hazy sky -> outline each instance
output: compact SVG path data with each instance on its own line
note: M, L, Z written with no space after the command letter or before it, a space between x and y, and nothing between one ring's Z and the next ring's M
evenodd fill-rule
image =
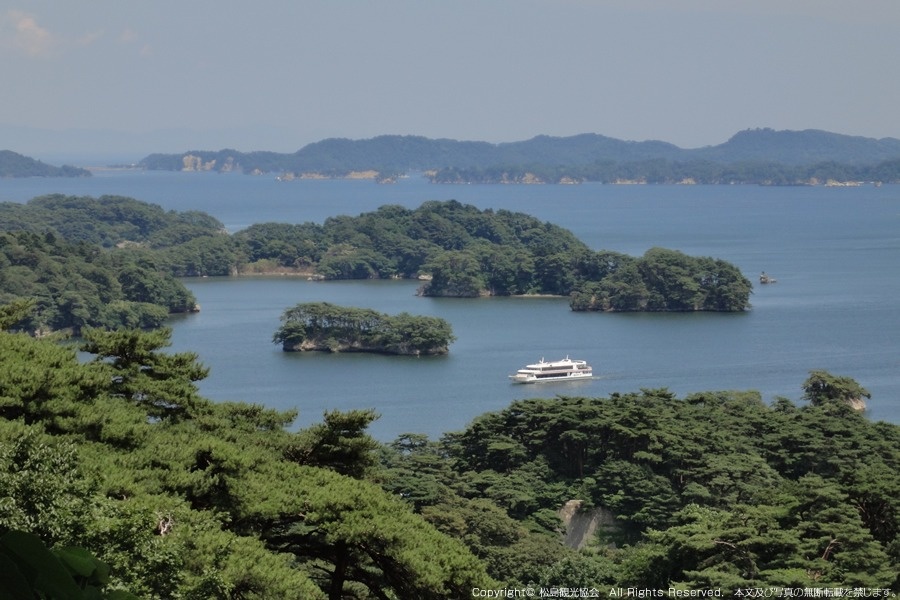
M169 140L171 147L147 150L221 149L292 151L326 137L366 138L387 133L497 142L524 140L540 134L562 136L591 132L629 140L661 139L688 148L722 143L739 130L758 127L795 130L813 128L868 137L900 137L900 0L261 0L91 0L83 3L52 0L0 0L0 133L0 149L24 143L22 127L50 130L95 129Z

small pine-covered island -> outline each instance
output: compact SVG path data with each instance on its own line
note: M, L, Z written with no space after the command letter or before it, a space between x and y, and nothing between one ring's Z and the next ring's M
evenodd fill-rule
M365 352L415 356L448 354L450 342L455 340L450 324L442 318L407 314L387 315L370 309L340 306L326 302L299 303L285 310L281 318L282 324L273 337L273 342L282 344L283 351Z

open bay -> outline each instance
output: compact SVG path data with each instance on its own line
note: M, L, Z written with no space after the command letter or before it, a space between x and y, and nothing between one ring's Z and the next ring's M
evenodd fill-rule
M638 255L654 245L720 258L736 264L754 283L753 310L740 314L590 314L570 312L565 298L428 299L415 296L416 281L309 282L301 278L186 279L202 307L201 313L173 318L173 350L193 350L212 372L200 385L202 394L215 400L238 400L300 411L298 426L316 422L327 409L373 408L382 415L371 432L384 441L404 432L424 432L433 437L462 427L482 412L503 408L514 399L563 395L597 396L665 386L678 394L721 389L758 390L767 402L780 395L799 402L802 382L813 368L852 377L871 391L869 417L900 424L900 275L900 187L614 186L436 186L414 177L389 186L363 181L300 181L277 183L271 177L102 170L90 179L0 180L0 201L23 201L46 193L129 196L174 210L202 210L220 219L231 232L262 221L319 222L330 216L367 212L387 203L415 207L427 200L455 199L484 208L518 210L569 229L595 249L608 249ZM457 339L448 356L419 358L348 354L287 354L270 342L284 308L313 299L396 312L439 316L451 322ZM538 358L556 359L566 355L591 361L598 377L591 381L525 386L509 384L506 374ZM775 285L759 286L756 278L763 269L779 279Z

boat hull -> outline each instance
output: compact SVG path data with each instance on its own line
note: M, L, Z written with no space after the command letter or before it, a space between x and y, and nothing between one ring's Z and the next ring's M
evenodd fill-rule
M510 375L509 378L514 383L543 383L553 381L570 381L580 379L593 379L593 373L576 373L578 374L565 375L561 375L557 377L536 377L532 376L528 377L521 377L517 375Z
M591 379L593 376L591 371L586 372L570 373L559 375L548 376L522 375L517 374L508 376L512 382L526 384L535 383L550 382L567 381L583 379Z

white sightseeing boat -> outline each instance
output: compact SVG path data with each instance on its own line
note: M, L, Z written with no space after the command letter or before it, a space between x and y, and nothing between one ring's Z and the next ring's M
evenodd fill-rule
M535 383L539 382L582 379L592 377L592 367L583 360L572 360L568 356L562 360L547 362L542 358L538 363L530 364L508 377L515 383Z

